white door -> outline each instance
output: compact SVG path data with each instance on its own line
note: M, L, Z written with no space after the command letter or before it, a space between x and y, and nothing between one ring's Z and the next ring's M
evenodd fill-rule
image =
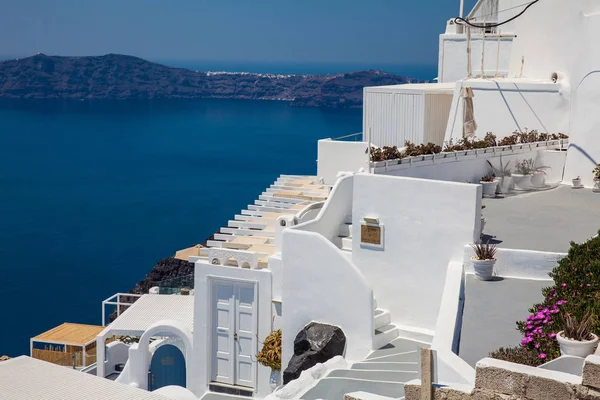
M212 380L218 382L249 387L254 387L254 364L253 359L257 352L255 338L256 327L255 308L255 285L251 283L218 280L214 280L212 288L213 298L213 345Z

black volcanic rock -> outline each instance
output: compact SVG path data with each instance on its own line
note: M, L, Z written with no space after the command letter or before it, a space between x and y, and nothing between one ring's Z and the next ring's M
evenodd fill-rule
M177 99L226 98L286 101L295 106L320 107L361 107L364 86L388 85L422 81L378 71L366 71L328 75L284 75L241 73L209 73L170 67L131 56L111 54L94 57L65 57L40 54L27 58L0 62L0 98L69 99Z

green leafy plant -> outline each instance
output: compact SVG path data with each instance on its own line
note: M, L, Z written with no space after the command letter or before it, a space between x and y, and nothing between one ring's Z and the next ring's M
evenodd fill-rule
M594 175L594 180L600 180L600 165L599 163L593 171L592 171Z
M594 336L592 332L592 328L594 317L594 315L587 311L579 321L568 313L563 316L563 323L564 325L563 336L568 339L579 341L589 341L594 339Z
M470 244L475 253L475 259L482 261L490 260L494 260L497 250L497 246L488 242L486 243Z
M281 330L276 330L271 333L265 340L263 344L262 350L258 353L257 358L259 363L276 371L281 371L281 362L282 340L282 334Z
M516 163L515 166L515 173L521 175L528 175L532 174L535 170L535 163L533 159L526 159Z
M554 281L554 285L543 289L544 302L534 305L529 310L530 314L525 321L517 321L517 327L523 335L520 346L536 353L540 359L548 361L560 355L559 347L556 337L559 331L565 330L565 319L560 316L567 313L577 321L583 321L587 313L596 316L600 315L600 231L599 235L581 244L572 243L567 256L560 260L557 265L549 275ZM589 323L591 332L597 335L600 331L600 323L595 316Z
M500 156L499 167L495 167L488 159L487 162L488 164L494 173L495 176L502 178L506 177L510 177L512 173L510 167L510 161L505 164L503 163L502 156Z

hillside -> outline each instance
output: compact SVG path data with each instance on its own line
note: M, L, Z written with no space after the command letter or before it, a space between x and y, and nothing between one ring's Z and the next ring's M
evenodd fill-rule
M279 75L244 73L221 73L203 72L171 67L151 62L132 56L109 54L104 56L76 57L50 56L39 54L28 58L0 62L0 98L65 99L174 99L227 98L286 101L295 106L334 107L360 107L362 103L362 89L366 86L388 85L422 81L378 71L365 71L331 75Z

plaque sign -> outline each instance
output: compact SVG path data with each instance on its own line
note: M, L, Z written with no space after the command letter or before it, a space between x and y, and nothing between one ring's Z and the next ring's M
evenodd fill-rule
M361 243L376 245L381 246L381 228L379 225L367 224L361 224Z

